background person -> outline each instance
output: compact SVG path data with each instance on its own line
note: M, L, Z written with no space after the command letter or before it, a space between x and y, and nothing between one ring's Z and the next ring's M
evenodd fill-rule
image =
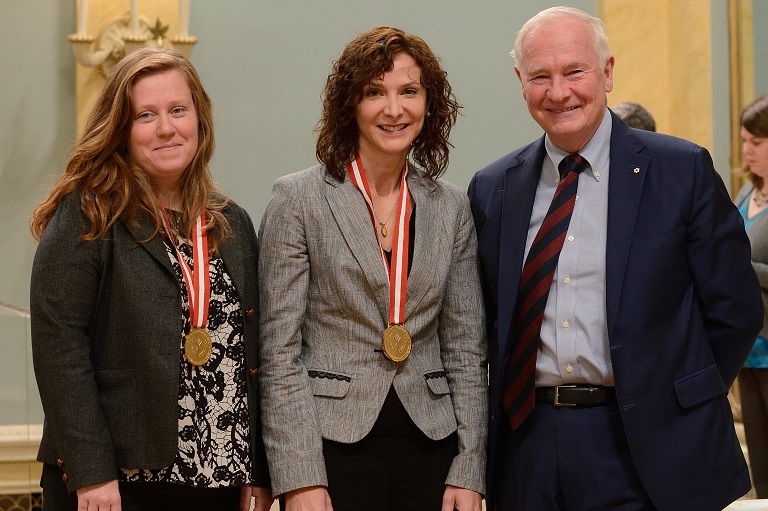
M32 232L40 241L33 264L31 287L31 323L34 368L45 414L45 428L37 460L44 463L42 483L45 510L247 509L254 495L257 510L267 510L272 502L260 427L256 381L251 377L257 368L257 244L253 226L246 212L217 191L207 167L214 150L212 105L193 66L178 53L158 48L143 48L124 56L110 75L65 170L49 194L33 212Z
M637 103L631 102L622 102L613 107L612 110L617 116L631 127L648 131L656 132L656 126L654 118L644 107Z
M450 132L459 108L437 58L421 39L389 26L364 32L346 46L326 82L322 117L318 126L317 155L322 164L277 180L260 228L261 366L260 374L265 442L275 495L284 495L287 510L377 511L480 510L484 490L487 389L484 327L474 228L467 198L457 187L437 179L447 167Z
M745 161L744 172L750 181L740 189L734 201L742 215L751 244L752 264L761 286L764 308L764 325L755 342L744 366L739 372L738 381L742 415L753 483L758 498L768 498L768 216L765 212L768 205L768 95L763 95L752 102L742 111L741 122L742 149Z
M556 7L542 11L523 25L515 42L516 71L529 112L546 133L542 138L501 158L476 174L468 188L478 234L490 338L489 510L509 511L690 509L719 511L750 489L748 472L735 432L726 394L764 321L758 283L749 261L749 246L740 217L704 148L673 137L629 128L607 109L607 93L612 90L614 63L601 21L576 8Z

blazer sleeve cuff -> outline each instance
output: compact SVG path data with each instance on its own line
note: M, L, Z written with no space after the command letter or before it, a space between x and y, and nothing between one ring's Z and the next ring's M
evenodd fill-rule
M453 461L446 480L446 484L471 490L479 493L484 496L486 491L485 482L485 476L486 458L484 454L476 456L467 453L456 455Z
M272 486L272 493L275 497L296 489L314 486L323 486L327 487L328 483L324 459L321 454L319 457L303 457L297 456L285 457L275 460L270 460L269 468Z

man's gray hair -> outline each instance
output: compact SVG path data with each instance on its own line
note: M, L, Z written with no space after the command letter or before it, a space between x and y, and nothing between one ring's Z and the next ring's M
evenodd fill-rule
M553 21L567 17L577 18L587 23L593 32L594 40L594 49L601 63L605 64L610 56L610 52L604 24L602 20L576 8L564 6L557 6L542 11L531 18L522 26L518 33L514 44L514 48L510 53L516 64L520 68L522 68L523 58L522 46L525 38L534 28Z

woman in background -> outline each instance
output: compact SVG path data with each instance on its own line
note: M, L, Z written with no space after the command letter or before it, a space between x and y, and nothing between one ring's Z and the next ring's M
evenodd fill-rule
M738 193L735 202L742 214L751 244L752 263L761 286L765 313L764 325L744 366L739 373L738 381L743 421L753 482L758 498L768 498L768 215L765 211L768 207L768 94L756 99L744 109L741 118L741 138L745 164L744 171L749 180Z
M254 496L257 510L268 510L272 501L260 427L256 381L257 353L257 242L248 213L218 192L207 167L214 150L212 105L193 66L180 54L160 48L143 48L125 56L110 74L63 174L32 215L32 232L40 241L33 264L31 288L31 323L34 367L45 415L45 427L37 460L44 463L42 479L44 510L248 510Z
M479 511L484 490L487 395L485 328L477 261L477 242L466 193L438 178L448 166L448 138L459 108L436 56L421 39L392 27L379 27L361 34L347 45L327 80L315 153L322 164L277 180L260 228L261 366L260 372L265 443L271 471L273 493L283 496L285 509L339 511Z

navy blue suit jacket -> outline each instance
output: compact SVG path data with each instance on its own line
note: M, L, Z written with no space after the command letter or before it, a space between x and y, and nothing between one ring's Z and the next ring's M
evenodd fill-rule
M704 148L674 137L632 129L613 115L610 155L606 261L606 313L610 352L619 404L632 457L646 491L659 509L721 509L750 489L748 471L735 434L727 394L763 323L760 289L750 263L750 247L741 218ZM529 222L545 151L543 137L480 170L470 183L469 194L477 229L489 331L490 389L489 479L488 492L489 510L494 510L495 493L502 482L494 480L495 469L505 461L493 455L500 435L510 434L500 396L505 354L511 352L514 314Z

